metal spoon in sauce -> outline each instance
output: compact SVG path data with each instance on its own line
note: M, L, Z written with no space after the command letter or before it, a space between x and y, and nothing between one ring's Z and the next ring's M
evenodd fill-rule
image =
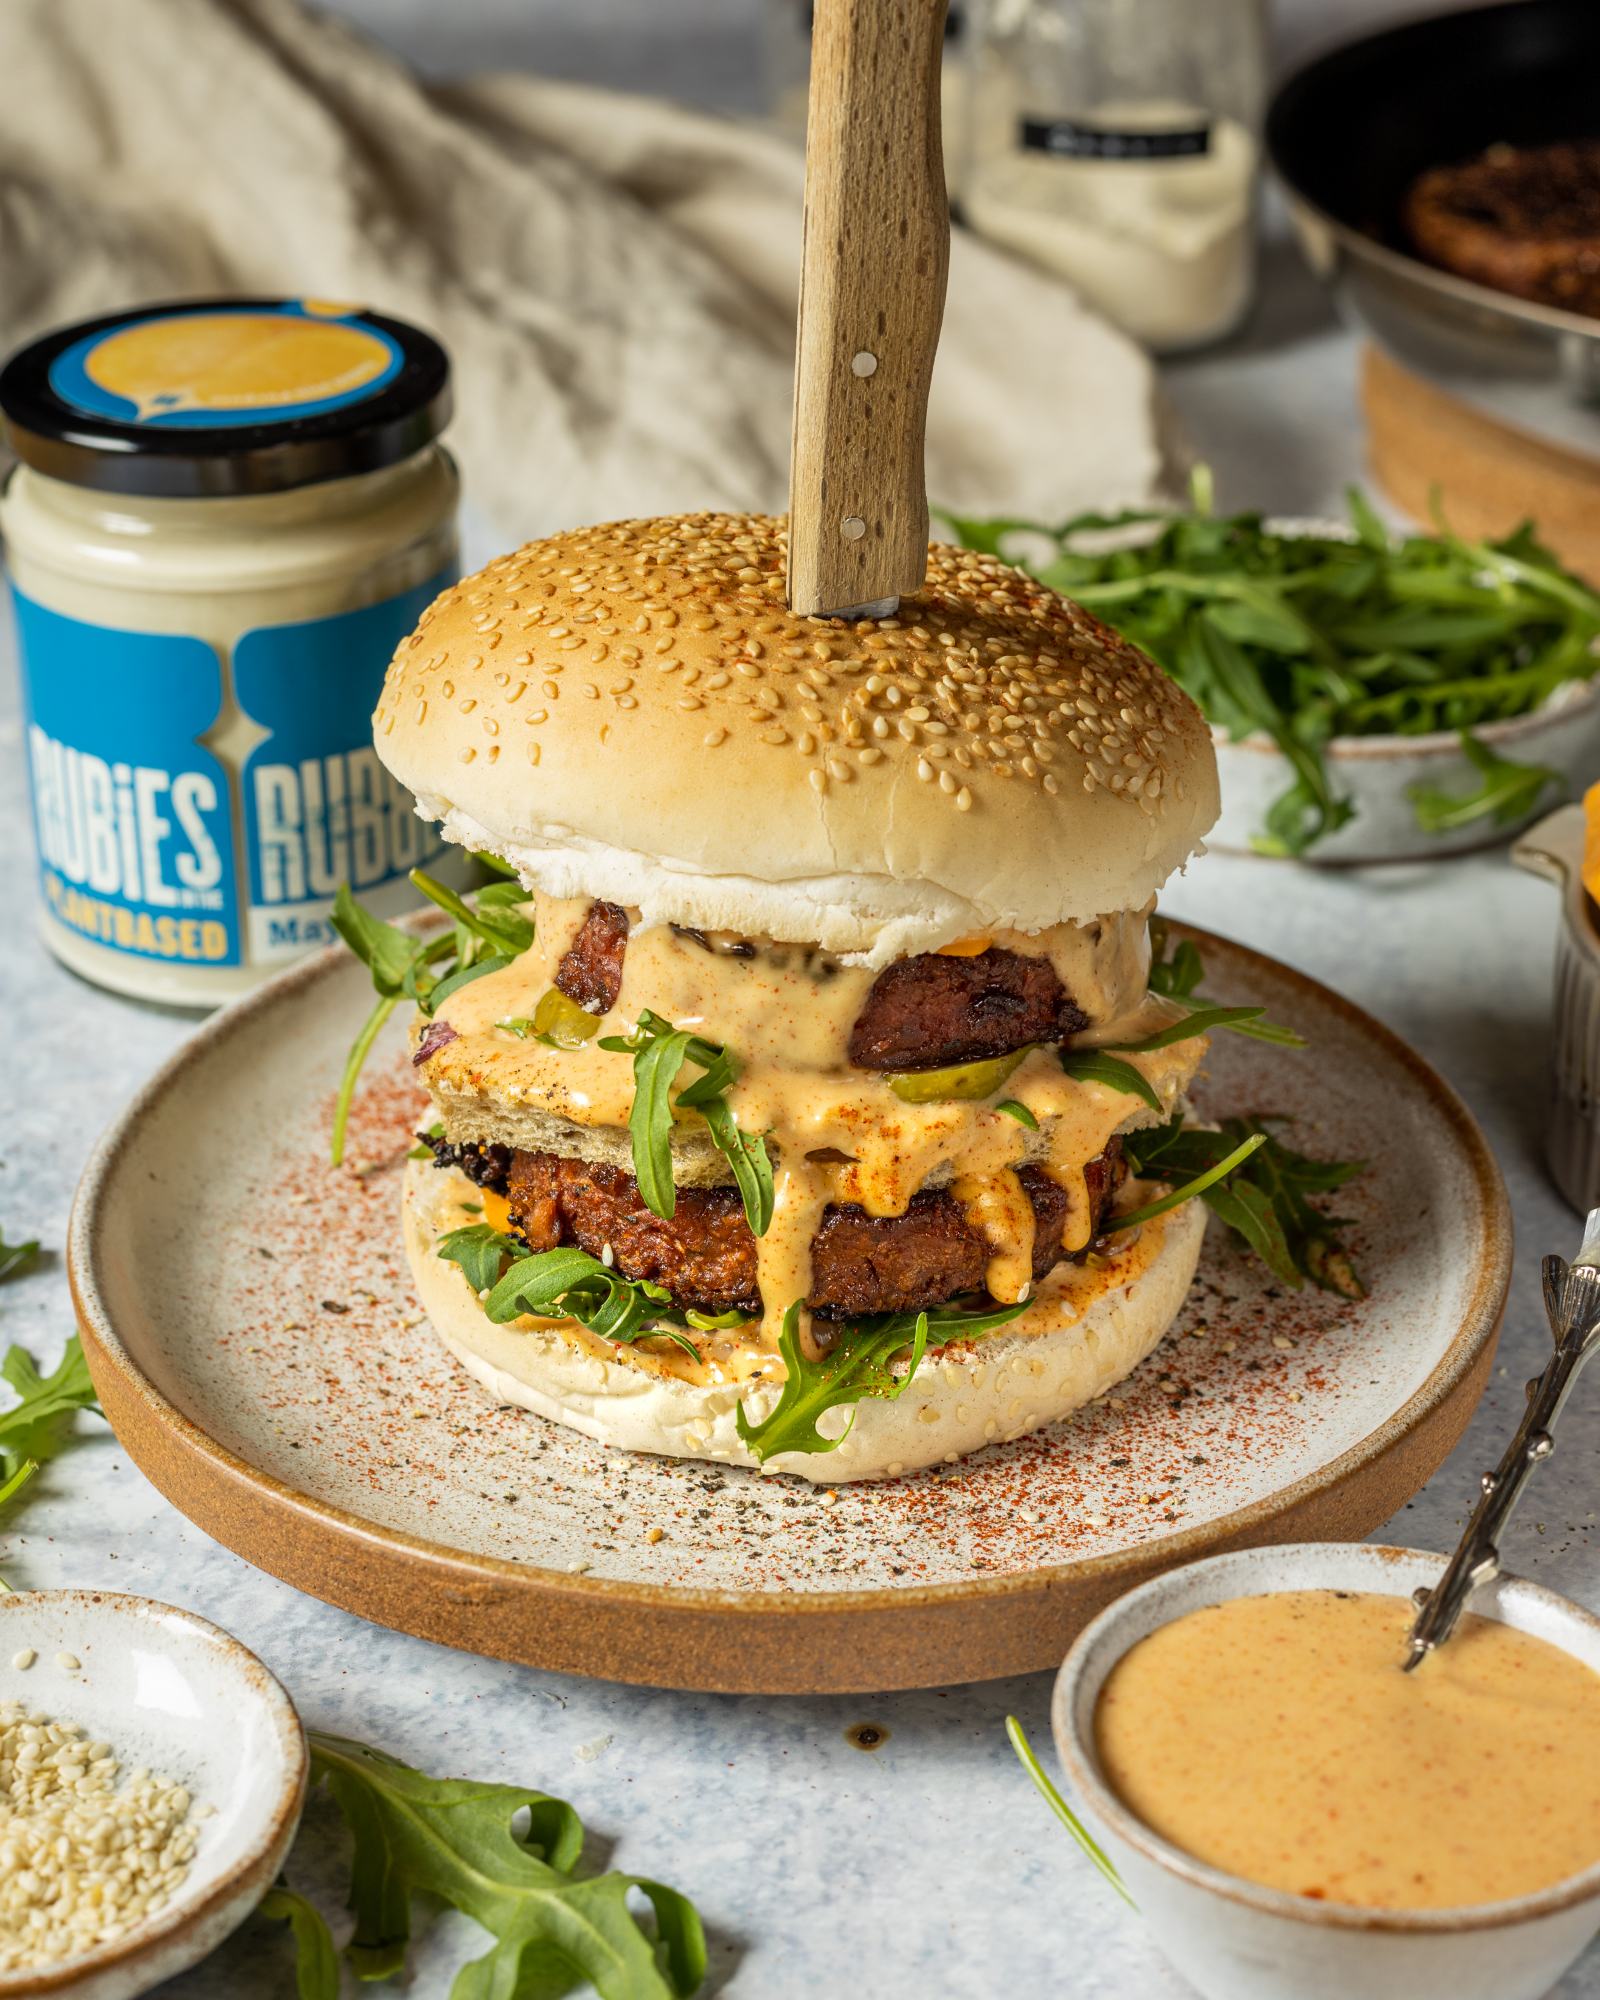
M1409 1672L1451 1635L1472 1593L1501 1572L1498 1539L1536 1464L1549 1457L1554 1448L1552 1428L1582 1366L1600 1347L1600 1207L1589 1212L1580 1251L1570 1264L1557 1255L1546 1256L1542 1269L1544 1301L1556 1346L1545 1371L1527 1383L1527 1409L1498 1467L1482 1476L1482 1496L1461 1539L1436 1585L1413 1593L1419 1612L1410 1634L1404 1670Z

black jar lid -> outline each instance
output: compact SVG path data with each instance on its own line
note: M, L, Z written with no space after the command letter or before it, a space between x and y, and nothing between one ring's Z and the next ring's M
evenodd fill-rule
M22 461L45 475L76 485L124 493L177 498L278 492L385 468L413 455L441 433L451 413L448 357L437 340L407 323L338 303L315 300L202 299L142 307L57 330L20 349L0 371L0 405L6 440Z

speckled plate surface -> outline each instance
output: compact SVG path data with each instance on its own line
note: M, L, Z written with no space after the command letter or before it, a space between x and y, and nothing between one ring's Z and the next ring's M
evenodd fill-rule
M773 1692L861 1691L955 1682L1053 1666L1095 1609L1155 1569L1230 1545L1365 1534L1419 1488L1459 1436L1486 1379L1510 1271L1510 1223L1501 1179L1476 1125L1448 1087L1393 1034L1324 987L1246 948L1202 934L1209 992L1231 1002L1259 1001L1310 1039L1300 1054L1222 1035L1196 1095L1200 1110L1287 1113L1304 1148L1372 1163L1338 1203L1354 1220L1365 1302L1284 1291L1212 1229L1191 1300L1170 1335L1124 1385L1064 1424L933 1473L835 1491L733 1469L611 1452L524 1411L495 1407L430 1336L404 1270L397 1210L403 1159L424 1100L406 1064L398 1019L376 1053L354 1117L349 1165L327 1168L326 1136L338 1069L371 996L364 970L335 950L305 963L205 1025L111 1126L85 1170L70 1231L69 1268L95 1383L121 1441L155 1484L207 1532L257 1565L327 1600L423 1637L545 1667L660 1685Z

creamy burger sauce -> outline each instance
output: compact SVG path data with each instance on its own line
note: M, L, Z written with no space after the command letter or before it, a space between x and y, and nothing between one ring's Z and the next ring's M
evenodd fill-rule
M1600 1675L1558 1647L1490 1619L1467 1614L1454 1637L1410 1675L1400 1669L1414 1608L1402 1597L1320 1590L1242 1598L1189 1613L1138 1642L1114 1667L1101 1693L1094 1724L1104 1778L1127 1807L1163 1838L1206 1863L1250 1881L1317 1899L1391 1910L1460 1907L1522 1895L1568 1878L1600 1861Z
M778 1156L773 1223L758 1243L758 1284L767 1308L764 1338L772 1346L784 1307L810 1289L810 1244L829 1203L857 1203L874 1217L902 1215L919 1187L957 1172L951 1189L992 1251L988 1286L1005 1303L1024 1297L1031 1275L1033 1215L1013 1170L1032 1158L1067 1191L1070 1205L1063 1239L1071 1251L1087 1242L1091 1211L1083 1172L1134 1108L1127 1093L1067 1077L1053 1050L1036 1049L1012 1072L1002 1094L1025 1105L1040 1123L1037 1134L985 1102L904 1103L880 1075L849 1067L848 1038L876 975L799 945L762 944L754 957L738 957L663 925L630 934L617 1004L603 1020L599 1035L627 1034L646 1009L729 1047L740 1066L728 1100L741 1129L771 1135ZM625 1128L634 1092L631 1060L592 1041L577 1049L553 1050L496 1026L501 1020L530 1018L585 917L589 899L555 899L535 896L536 942L513 965L462 988L440 1011L459 1036L429 1060L426 1073L452 1136L498 1137L493 1114L524 1109L589 1127ZM1048 954L1064 986L1092 1022L1086 1040L1136 1039L1167 1023L1171 1007L1148 996L1146 911L1028 939L998 933L992 943ZM1203 1052L1204 1038L1193 1038L1131 1059L1169 1108L1176 1102Z

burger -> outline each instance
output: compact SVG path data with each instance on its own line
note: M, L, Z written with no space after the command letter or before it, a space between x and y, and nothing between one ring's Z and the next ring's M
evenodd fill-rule
M840 1481L907 1473L1039 1429L1107 1390L1141 1361L1175 1319L1196 1271L1204 1211L1133 1172L1142 1132L1175 1130L1206 1045L1200 1014L1149 991L1149 922L1158 886L1196 852L1219 807L1211 735L1195 706L1149 659L1083 610L996 557L934 545L922 590L876 621L797 617L786 608L783 520L708 514L594 526L525 545L444 593L393 659L374 719L379 755L442 832L502 872L473 908L425 881L453 919L389 983L421 1002L410 1055L434 1110L406 1176L403 1234L421 1300L440 1340L490 1393L615 1446ZM346 898L341 921L353 943L364 920Z

